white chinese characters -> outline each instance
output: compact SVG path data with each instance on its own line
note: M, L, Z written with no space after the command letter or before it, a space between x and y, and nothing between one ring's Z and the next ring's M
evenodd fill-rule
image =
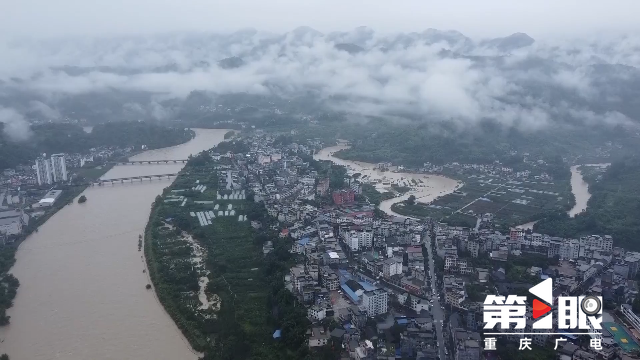
M526 320L525 316L526 312L526 297L524 296L509 295L506 299L502 296L488 295L485 300L484 305L484 309L483 320L485 323L484 329L494 329L497 324L500 323L500 329L510 329L510 324L515 324L515 329L524 329L526 325Z

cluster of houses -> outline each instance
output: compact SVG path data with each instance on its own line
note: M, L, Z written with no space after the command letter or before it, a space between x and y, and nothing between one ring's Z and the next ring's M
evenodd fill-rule
M308 159L321 144L310 142L305 145L294 144L275 146L270 135L258 135L249 140L250 150L246 155L247 185L252 191L255 201L264 201L268 215L277 220L281 237L293 238L291 252L297 254L298 263L291 268L284 283L307 309L308 318L314 323L308 332L310 348L338 342L352 358L364 359L383 358L395 358L401 354L436 360L438 356L435 328L431 312L429 271L425 267L422 235L425 229L419 221L401 218L379 218L374 216L375 206L355 199L361 190L357 182L346 180L346 189L330 189L329 179L319 175ZM316 198L330 194L333 205L319 206ZM323 325L331 319L341 325L331 331ZM273 249L273 243L267 242L263 248L265 255ZM402 325L402 334L396 334L390 330L397 325ZM372 346L373 339L384 339L376 347ZM264 225L253 220L251 225L257 228Z
M482 331L483 325L483 302L486 294L509 296L521 290L527 291L532 285L549 278L554 279L553 298L575 294L601 296L606 309L614 309L617 305L620 310L620 323L613 327L625 327L627 332L633 334L635 339L624 339L625 343L638 342L640 338L640 319L629 304L638 296L638 286L635 280L640 262L640 253L613 246L613 237L606 235L592 235L574 239L554 237L514 227L507 235L491 229L477 230L435 223L431 235L435 237L437 254L444 260L443 286L445 303L451 308L450 327L452 339L457 339L456 328L468 332ZM627 358L631 356L616 340L616 335L605 328L599 336L603 349L580 348L576 336L566 335L570 342L560 349L563 359L576 359L576 356L586 359L623 357ZM517 278L510 277L506 269L526 257L538 259L548 258L549 262L526 267L525 272ZM527 313L527 327L519 330L509 329L505 338L517 342L524 337L517 333L538 333L532 327L532 313ZM484 285L486 293L482 293L482 300L469 298L469 284ZM535 345L545 346L552 342L552 337L542 334L529 336ZM456 342L455 349L463 349L468 337L464 335ZM473 267L477 263L486 264L486 260L490 260L494 267Z
M424 163L420 171L428 173L449 173L453 172L460 173L471 173L479 175L485 174L483 175L505 177L513 179L534 179L538 181L551 181L554 179L550 175L544 172L534 175L530 170L516 171L512 168L504 165L497 161L492 164L461 164L457 162L453 162L442 165L436 165L429 163ZM538 164L543 166L544 162Z
M20 235L28 224L30 218L36 218L44 214L47 208L51 207L62 191L53 189L52 185L44 183L39 185L37 165L19 165L13 168L4 169L0 174L0 211L4 214L0 218L0 241L4 242L11 241L15 236ZM101 147L92 149L87 153L61 154L66 168L78 168L97 159L107 159L117 156L125 156L132 152L134 148ZM14 217L13 213L21 213Z
M249 140L250 151L242 155L245 166L242 174L229 171L225 182L232 185L241 176L257 202L263 201L269 216L279 221L271 227L280 231L280 236L294 239L290 252L297 254L298 263L290 269L284 283L306 308L312 324L307 333L310 347L338 344L354 359L412 357L437 360L439 356L436 327L433 316L434 298L440 297L450 311L446 335L455 359L478 360L485 354L480 333L483 325L482 302L469 299L469 286L479 284L485 287L487 294L510 295L517 289L536 284L510 280L509 270L513 259L546 258L549 262L524 268L527 281L554 278L554 295L581 293L602 296L606 304L626 304L638 295L635 278L640 260L640 254L613 247L612 237L595 235L574 239L557 238L517 228L504 234L486 226L480 230L453 226L430 221L374 216L375 207L363 201L356 201L357 189L349 188L334 194L328 178L320 176L308 159L321 144L310 141L305 144L274 145L274 136L259 134ZM426 248L433 243L438 257L442 259L444 276L438 283L442 290L432 288L432 275L426 265ZM595 354L584 348L574 349L571 356L589 354L610 359L612 353L619 354L614 341L604 336L604 349ZM627 305L621 307L629 324L637 324L640 332L640 320ZM334 205L320 206L316 198L332 195ZM549 336L539 335L533 338L534 345L548 345ZM328 319L341 324L332 330L326 326ZM263 248L265 255L274 248L268 241ZM491 213L480 218L491 224ZM252 220L251 225L259 229L263 224ZM522 337L509 334L508 339L516 341ZM563 351L568 353L574 345L570 342ZM486 171L510 171L495 167Z

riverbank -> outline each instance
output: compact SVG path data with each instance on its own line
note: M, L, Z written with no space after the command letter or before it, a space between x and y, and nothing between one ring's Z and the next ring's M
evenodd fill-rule
M339 151L350 147L343 144L324 148L313 156L315 160L327 160L347 168L347 173L351 175L357 173L361 173L360 180L373 186L381 193L390 192L395 192L391 184L403 187L408 187L409 191L400 196L395 197L381 201L379 205L380 210L390 215L402 217L412 217L403 214L397 213L392 210L392 205L406 200L413 195L417 202L428 203L440 196L451 193L463 185L458 181L444 176L402 172L386 171L381 171L376 168L376 164L358 161L340 159L334 155Z
M572 191L575 197L575 204L568 213L570 217L574 217L582 212L586 211L591 194L589 190L589 183L586 178L586 176L591 175L596 169L595 173L599 174L603 173L610 164L606 163L600 163L598 164L589 164L575 165L571 167L571 183Z
M347 167L349 175L359 172L363 174L359 179L370 182L382 193L388 195L386 191L393 192L392 185L409 186L410 190L402 196L396 196L380 201L380 209L389 215L417 218L431 217L438 219L446 219L451 222L475 226L477 216L486 213L494 213L497 222L507 227L516 226L524 226L531 228L546 212L561 209L569 211L582 211L588 199L583 196L583 190L575 185L576 167L572 168L572 182L567 181L515 180L479 174L470 176L458 174L449 179L445 176L403 173L376 170L376 164L337 158L339 151L350 148L345 143L323 149L313 157L319 160L330 160L337 164ZM412 183L416 178L421 181L420 176L444 178L453 181L455 185L438 189L429 189L431 183L417 184ZM405 202L411 195L416 199L412 204ZM575 197L585 203L576 204ZM579 192L574 195L573 188Z
M575 205L568 211L569 217L574 217L578 214L586 210L588 201L590 199L591 195L589 191L587 182L584 179L578 165L571 166L571 188L574 195L575 201Z
M638 179L640 175L640 160L635 157L615 162L605 169L598 170L598 174L590 174L586 180L593 185L590 190L591 196L585 211L574 217L570 217L565 213L552 214L536 224L536 231L542 233L568 238L572 238L592 234L607 234L613 237L615 246L623 247L629 251L638 251L640 246L637 240L640 235L640 227L637 220L640 216L640 208L637 200L640 196L640 189Z
M240 326L255 329L248 337L263 337L270 332L263 328L267 308L256 308L255 300L266 295L262 273L258 269L261 258L260 248L254 245L252 230L247 221L239 221L238 216L247 212L247 207L254 205L244 199L224 200L218 199L217 194L225 189L218 189L218 177L215 163L194 163L187 164L169 190L184 197L184 203L171 201L170 195L158 196L154 203L145 232L144 250L150 277L162 305L194 349L201 352L213 350L215 346L222 347L222 330L229 331ZM207 226L192 214L200 212L217 214ZM195 184L207 187L203 192L185 192L181 190ZM233 209L233 216L222 215L214 207L214 200L219 209ZM209 306L209 299L215 299L216 306ZM195 200L209 203L199 205ZM195 250L206 248L206 252Z
M30 219L28 225L23 228L23 233L16 238L12 243L3 245L0 248L0 276L3 280L15 263L15 255L22 242L26 240L31 234L38 231L39 227L64 207L73 204L76 197L80 196L89 185L79 185L77 186L66 186L61 188L62 193L55 203L49 208L39 217ZM6 307L0 304L0 326L5 326L9 324L9 317L6 316L6 312L11 306ZM13 301L17 292L13 291L4 295L6 301L0 303L13 305ZM112 165L104 167L95 173L97 179L111 169ZM14 290L18 290L19 282L18 284Z
M144 258L137 250L138 235L143 233L153 200L173 179L85 188L83 192L89 200L81 205L64 206L52 216L20 246L16 254L16 261L11 271L22 283L10 312L12 325L0 329L0 338L6 340L0 344L0 351L18 359L47 360L54 354L64 354L65 359L73 360L123 358L165 360L198 358L173 322L155 298L155 293L144 288L149 281L144 271ZM198 153L223 139L225 131L197 131L197 137L188 142L168 148L150 151L149 160L166 159L184 159L193 153ZM114 166L103 176L108 178L179 172L183 164ZM135 160L144 160L148 153L135 155Z

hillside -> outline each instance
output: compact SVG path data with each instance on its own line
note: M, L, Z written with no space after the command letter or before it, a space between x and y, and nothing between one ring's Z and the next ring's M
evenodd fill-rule
M551 214L546 218L537 223L534 229L537 232L566 237L573 237L594 234L610 234L614 239L614 246L621 246L633 250L640 250L640 197L640 159L636 157L613 163L602 176L600 180L590 179L589 189L592 194L586 211L571 219L564 213Z

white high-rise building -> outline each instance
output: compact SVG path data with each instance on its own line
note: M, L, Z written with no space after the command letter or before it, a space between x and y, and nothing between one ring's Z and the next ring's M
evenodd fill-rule
M388 294L385 290L381 289L374 289L376 290L365 291L362 295L362 304L366 309L368 317L374 317L378 315L386 313L388 310Z
M49 160L45 158L38 158L35 165L37 174L37 180L39 185L47 184L51 184L53 182L51 168L51 164Z
M373 231L371 230L366 230L358 232L357 237L358 235L358 246L361 248L371 248L373 244Z
M58 154L53 154L51 157L51 171L53 175L53 181L56 182L66 181L68 179L66 167L66 161L65 163L66 158L65 154L62 153Z

